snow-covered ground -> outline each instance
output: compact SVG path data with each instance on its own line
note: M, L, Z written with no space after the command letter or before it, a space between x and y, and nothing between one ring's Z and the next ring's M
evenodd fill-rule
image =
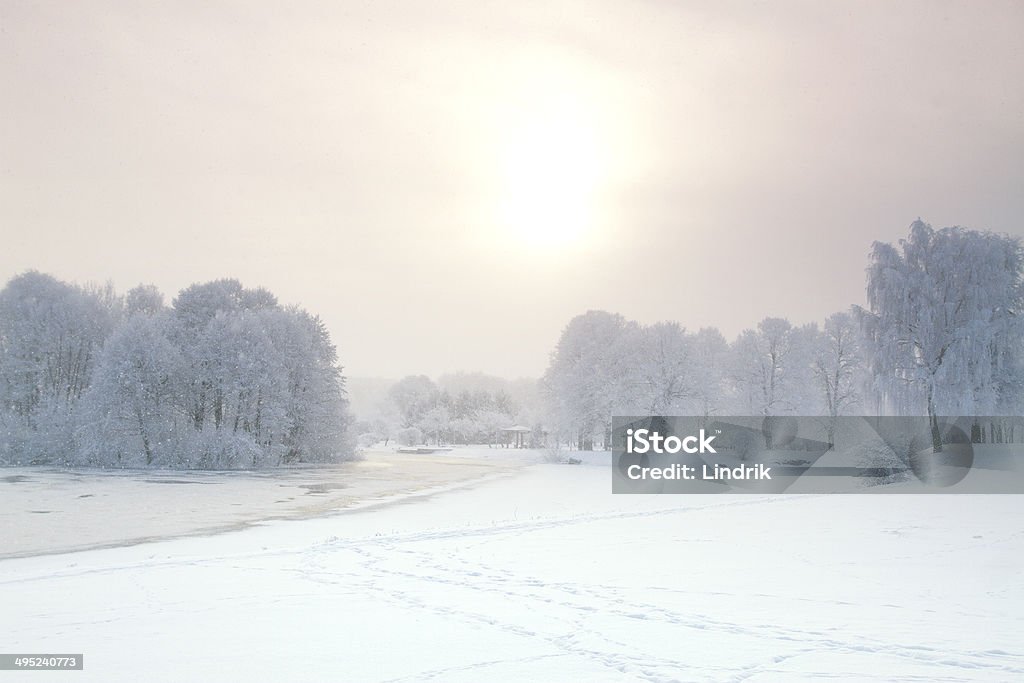
M0 681L426 681L722 681L830 678L920 681L1024 680L1024 496L919 495L719 496L612 496L607 467L538 464L463 488L317 519L272 522L235 532L124 547L0 561L0 641L4 652L84 652L84 672L0 674Z

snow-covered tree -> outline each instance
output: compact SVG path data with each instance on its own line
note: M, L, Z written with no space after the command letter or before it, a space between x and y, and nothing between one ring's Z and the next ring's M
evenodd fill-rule
M11 279L0 293L0 428L4 432L0 444L0 457L13 462L65 462L70 455L76 407L89 385L99 352L120 316L120 301L109 288L83 288L61 282L48 275L30 271Z
M868 310L858 310L871 351L876 387L899 413L923 410L930 418L934 450L939 451L942 446L937 416L943 414L988 414L1000 404L999 366L1003 350L1020 345L1019 325L1014 321L1020 310L1022 255L1019 239L956 227L937 230L917 219L911 226L909 236L895 245L877 242L873 245L868 272Z
M483 441L490 445L499 443L501 436L500 430L511 425L511 419L509 415L500 411L491 409L486 409L479 412L476 417L476 422L480 431Z
M635 341L628 353L631 370L625 386L633 388L634 401L643 414L663 415L683 412L685 402L696 394L692 369L696 362L693 353L693 341L678 323L662 322L636 329Z
M349 435L350 418L342 369L338 363L337 351L322 320L300 309L287 307L278 315L281 325L281 339L285 342L277 347L284 352L289 391L285 414L287 431L283 440L285 462L327 462L346 457L351 450Z
M863 368L859 326L853 315L842 311L827 318L822 331L815 334L812 362L812 369L820 400L829 418L828 435L829 443L834 443L835 430L838 415L848 414L851 408L859 404L860 398L859 390L862 385L861 375Z
M165 310L164 299L163 295L155 285L138 285L127 292L124 303L124 307L126 315L131 315L135 313L143 313L151 315L158 313Z
M187 465L189 440L183 438L189 425L183 400L185 360L180 350L171 340L171 328L176 321L167 313L152 315L136 313L120 326L104 346L93 380L83 399L82 419L76 435L78 448L75 460L81 464L118 467L173 466Z
M790 391L793 387L794 366L790 357L794 346L794 330L789 321L781 318L765 318L758 325L756 330L744 330L733 343L731 351L732 379L737 389L740 411L752 415L778 415L791 413Z
M692 341L692 362L689 369L692 390L691 403L695 414L705 419L724 411L730 399L730 388L726 380L729 345L717 328L703 328L697 332Z
M449 409L446 405L439 404L425 412L421 417L417 426L425 435L432 436L436 445L440 445L450 429L452 420Z
M628 322L620 315L599 311L589 311L570 321L560 338L542 382L549 402L550 410L558 429L564 436L575 440L579 449L591 449L596 435L608 444L612 413L620 406L632 403L629 393L632 382L629 373L631 364L628 353L636 324Z
M435 383L428 377L424 375L410 375L399 380L388 392L390 400L396 407L399 415L401 428L407 428L417 426L425 413L437 404L440 392Z

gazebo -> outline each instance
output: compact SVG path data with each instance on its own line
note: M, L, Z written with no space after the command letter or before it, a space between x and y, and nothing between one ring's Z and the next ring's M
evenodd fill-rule
M513 434L513 448L525 448L524 435L533 432L531 428L521 425L514 425L509 427L503 428L500 431L506 434Z

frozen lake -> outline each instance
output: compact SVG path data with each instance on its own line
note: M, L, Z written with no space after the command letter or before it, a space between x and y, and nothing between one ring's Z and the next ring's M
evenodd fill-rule
M771 681L821 677L917 681L1018 680L1024 678L1024 579L1024 497L959 495L735 496L613 496L604 466L515 465L500 475L434 495L394 496L389 504L318 518L257 523L238 531L88 551L0 560L0 628L6 652L79 652L85 655L84 672L31 674L32 681L312 681L520 681ZM153 491L152 508L173 508L183 487L166 485Z
M226 531L273 519L296 519L320 516L341 510L385 503L393 499L435 492L476 480L506 474L531 461L530 454L500 455L493 449L465 449L447 456L407 455L391 452L370 452L361 460L337 465L294 467L249 471L202 471L65 469L49 467L14 467L0 469L0 528L5 530L0 550L0 559L133 544L182 536Z

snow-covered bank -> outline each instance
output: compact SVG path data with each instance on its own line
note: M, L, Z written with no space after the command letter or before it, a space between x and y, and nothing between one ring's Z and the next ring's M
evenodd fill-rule
M32 674L33 681L202 680L251 681L469 681L492 680L608 681L775 680L827 676L857 680L1017 680L1024 677L1024 583L1019 579L1024 547L1024 496L611 496L609 472L600 466L537 465L511 476L445 494L326 518L275 522L237 532L80 553L0 561L0 626L8 652L84 652L85 672Z
M507 474L537 458L536 452L506 452L499 458L483 449L461 449L456 457L412 456L383 451L369 452L363 460L336 465L269 469L253 471L205 471L60 469L49 467L0 468L0 529L4 530L0 558L14 557L134 544L186 535L221 532L272 519L293 519L320 516L339 510L385 502L393 498L444 490L486 477Z

